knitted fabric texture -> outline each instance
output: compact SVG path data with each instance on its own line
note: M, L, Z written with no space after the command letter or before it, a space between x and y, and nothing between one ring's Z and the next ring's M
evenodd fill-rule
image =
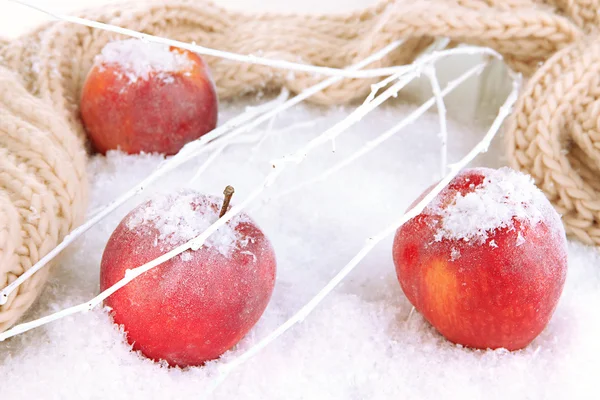
M168 0L141 5L128 4L81 13L83 17L148 33L244 54L261 52L264 57L341 68L361 60L395 40L404 39L404 45L369 67L376 68L409 63L437 37L448 37L454 42L491 47L501 53L511 68L530 77L505 131L510 165L531 174L563 215L567 232L586 243L600 245L600 132L600 39L594 36L598 25L599 0L386 0L370 8L344 15L246 14L225 10L203 0ZM109 32L63 22L47 24L14 41L0 40L0 288L5 287L56 246L85 217L87 184L85 133L77 112L81 87L95 57L110 40L123 38ZM310 74L285 71L206 56L222 100L257 91L283 87L297 93L325 78ZM46 266L19 288L0 309L0 332L14 324L37 298L49 273ZM344 79L308 100L323 105L350 103L367 95L375 79Z

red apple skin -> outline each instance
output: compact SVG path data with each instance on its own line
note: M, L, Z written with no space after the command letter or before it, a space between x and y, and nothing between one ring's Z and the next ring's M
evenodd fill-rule
M444 239L436 243L434 236L440 217L424 211L397 230L393 244L393 258L398 279L405 295L418 312L449 341L471 348L519 350L531 343L545 328L556 307L563 289L567 270L566 238L552 229L560 220L543 221L533 226L523 226L513 218L516 229L503 228L494 231L483 245L474 245L464 241ZM458 192L465 194L475 189L483 183L485 169L463 171L439 195L443 204L448 204ZM519 228L524 228L521 232L525 242L516 247ZM452 261L452 248L460 251L460 257ZM430 191L432 187L413 203L410 209ZM489 244L493 239L498 248ZM551 217L559 218L558 214Z
M185 50L171 48L172 52L177 51L187 55L192 62L190 67L169 74L174 78L172 82L167 83L155 73L151 73L148 80L139 79L131 83L117 64L94 64L85 81L80 102L80 111L82 120L94 150L104 155L109 150L120 150L129 154L148 153L175 154L187 143L197 139L215 128L217 124L218 112L218 100L214 84L207 67L199 56Z
M204 247L197 251L187 250L187 262L180 255L141 275L106 299L105 305L112 308L112 315L115 323L123 326L128 342L145 356L155 361L164 360L171 366L185 367L202 365L207 361L216 359L239 342L259 320L268 304L274 288L276 268L275 254L268 239L255 223L246 217L249 222L240 222L236 229L244 239L251 239L245 247L235 249L229 259L211 248ZM156 258L166 252L155 245L156 230L151 226L130 230L126 223L136 210L132 210L121 222L110 237L101 261L100 287L105 290L124 277L126 270L138 267ZM149 201L137 207L149 207Z

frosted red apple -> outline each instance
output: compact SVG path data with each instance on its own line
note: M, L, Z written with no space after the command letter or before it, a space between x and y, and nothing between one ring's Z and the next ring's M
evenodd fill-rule
M507 168L497 170L484 168L464 170L448 185L424 211L397 230L393 245L393 257L401 286L409 301L447 340L473 348L503 348L515 350L525 347L539 335L549 322L561 295L567 271L567 252L565 232L559 216L545 196L526 175Z
M196 251L189 250L141 275L113 294L104 303L112 309L114 322L124 327L129 343L147 357L154 360L166 360L170 366L196 366L217 358L238 343L259 320L269 301L274 287L276 267L275 255L268 239L247 214L237 215L207 239L204 246ZM155 198L137 207L124 218L110 237L102 258L100 282L101 290L105 290L124 277L126 270L138 267L197 236L218 219L223 199L188 191Z
M159 153L170 155L177 153L185 144L198 138L215 128L217 123L218 101L215 87L207 67L199 56L188 51L133 39L110 42L96 58L83 86L80 104L81 118L94 149L101 154L118 149L127 153Z

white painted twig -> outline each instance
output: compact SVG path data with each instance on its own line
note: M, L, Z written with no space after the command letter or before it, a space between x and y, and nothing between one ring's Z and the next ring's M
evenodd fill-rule
M277 115L274 115L268 122L266 130L267 134L267 135L271 133L273 131L273 127L277 118Z
M447 167L447 153L448 155L447 147L448 135L447 128L446 109L438 78L437 77L435 69L429 65L425 70L425 74L429 79L436 102L439 117L441 149L440 150L440 167L441 177L445 176ZM487 62L482 65L487 66Z
M298 184L270 198L270 200L274 200L284 196L286 196L310 185L321 181L345 167L374 149L408 125L412 123L422 115L438 101L434 96L412 112L400 122L374 139L368 142L358 150L326 170L321 174ZM468 70L460 76L449 83L444 89L438 93L441 99L454 90L469 78L483 71L488 62L482 62Z
M87 19L60 14L40 5L22 0L6 0L31 8L48 15L56 19L77 24L108 31L152 42L176 47L192 51L199 54L217 57L235 61L268 66L273 68L312 73L328 76L336 76L348 78L372 78L386 76L402 71L410 70L410 66L404 66L381 68L366 70L353 70L324 67L266 58L253 55L245 55L219 50L143 33L128 29ZM470 52L481 53L486 53L495 57L499 57L498 53L491 49L474 50L464 47L458 53L473 54Z
M214 141L209 144L201 147L203 138L187 145L175 156L158 168L154 173L114 202L110 204L93 218L67 236L59 245L38 263L31 268L27 272L40 269L78 237L127 200L136 194L160 176L198 155L199 153L196 149L207 151L216 145ZM238 135L251 129L263 122L267 121L275 115L287 109L342 79L341 77L332 77L304 91L297 96L281 104L270 111L230 133L227 140L230 140ZM16 326L0 335L0 341L12 336L86 309L86 304L66 309L38 320ZM400 41L389 45L352 67L358 69L368 65L400 45ZM266 186L271 184L270 179L274 181L282 169L273 169L273 174L268 176L264 187L254 192L253 196L258 196ZM12 290L16 289L17 285L8 286L0 292L7 299ZM171 256L160 262L164 262L180 253L170 252ZM32 272L20 281L23 282L34 273ZM125 284L131 280L124 277ZM137 269L144 269L149 263ZM369 106L371 111L377 106ZM357 111L363 111L360 107Z
M276 120L277 115L276 115L268 121L268 122L266 130L260 135L261 137L257 144L256 145L252 147L251 152L250 160L253 160L255 155L258 151L260 147L267 139L271 134L273 131L273 127Z
M199 179L201 175L216 159L224 150L227 146L227 144L226 144L219 147L209 155L209 156L204 162L198 169L195 174L190 181L189 184L194 185Z
M420 74L422 70L437 60L442 52L434 53L429 56L424 57L412 64L412 70L402 75L395 84L388 88L385 92L369 102L365 102L345 119L325 133L312 140L300 150L296 153L294 161L298 162L298 158L303 159L309 151L325 142L330 141L345 130L351 125L357 122L373 109L379 106L391 96L396 96L399 91L403 88L413 79Z
M375 97L379 91L383 88L387 86L392 82L399 79L405 73L401 72L390 76L376 83L371 85L371 89L370 93L364 101L363 104L371 102Z
M532 354L530 360L530 362L532 362L536 359L542 348L542 346L540 345L538 345L534 352Z
M266 140L270 137L279 136L290 131L316 126L318 119L312 119L310 120L297 123L278 129L268 130L263 133L259 142L252 148L251 153L257 153Z
M405 321L407 323L409 322L416 309L414 308L416 307L412 306L410 311Z
M422 54L417 57L417 61L420 57L422 57L426 54L431 53L438 52L444 49L449 45L451 40L449 38L443 37L435 40Z
M198 169L195 174L189 182L190 185L194 185L198 181L200 177L206 170L227 147L231 145L244 144L249 144L258 142L263 139L263 135L256 134L254 135L246 135L242 137L226 140L229 138L224 138L218 143L222 145L216 148L202 164Z
M235 369L250 359L296 324L304 320L318 305L358 264L377 244L397 230L402 225L422 212L425 208L454 178L464 168L479 154L487 151L491 142L498 131L502 123L510 113L512 107L517 99L521 80L520 76L513 75L513 86L512 90L487 133L477 145L464 157L457 163L452 166L449 173L419 202L409 211L404 214L379 233L368 239L365 245L336 275L328 284L324 287L305 305L289 319L268 335L232 361L223 364L220 369L221 375L216 382L221 382ZM212 385L210 390L214 389L217 385Z
M217 147L201 165L197 170L195 174L189 182L190 185L194 185L200 178L200 177L206 170L227 147L231 145L240 144L245 144L254 143L261 139L261 135L255 135L249 136L247 135L240 138L228 141L224 139L219 142L222 146Z
M395 97L399 91L403 89L407 84L419 74L419 66L416 66L414 71L405 75L381 94L368 103L364 103L345 118L323 133L310 141L298 151L294 154L288 156L274 162L273 166L292 161L292 162L299 163L305 158L310 151L324 143L334 140L338 136L354 124L358 122L365 116L391 97Z

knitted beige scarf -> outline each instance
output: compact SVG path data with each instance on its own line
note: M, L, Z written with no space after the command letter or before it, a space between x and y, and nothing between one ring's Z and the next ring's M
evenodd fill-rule
M408 63L437 36L450 38L455 42L491 47L501 53L510 67L530 78L505 129L510 166L531 174L563 216L567 234L589 244L600 245L600 41L595 33L599 20L600 0L474 0L384 1L368 9L344 15L251 15L225 10L203 0L166 0L144 5L127 4L83 13L83 17L148 33L244 54L260 52L266 57L333 67L344 67L361 60L395 40L406 39L403 46L369 67L375 68ZM62 22L48 24L12 42L0 40L0 289L17 278L60 242L84 218L87 202L86 151L84 131L77 113L80 89L95 56L107 42L118 37L108 32ZM207 57L222 100L250 92L285 86L296 93L324 78L302 73L289 74L272 68ZM11 294L8 302L0 308L0 332L13 325L35 301L50 271L45 267ZM342 104L365 97L374 81L366 79L346 79L309 99L320 104Z

